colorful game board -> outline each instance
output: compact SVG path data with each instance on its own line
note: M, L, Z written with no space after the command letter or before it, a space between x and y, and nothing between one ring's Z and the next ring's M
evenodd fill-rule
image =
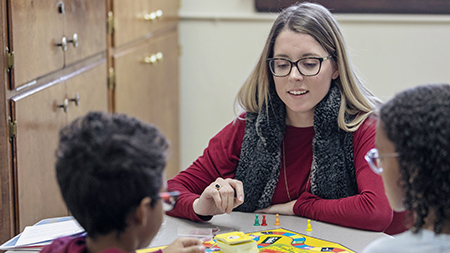
M273 229L250 233L247 233L257 242L259 253L266 253L291 252L294 253L325 252L355 253L355 252L339 244L320 239L284 229L280 228L278 229ZM221 252L214 239L213 241L204 242L206 250L205 252ZM136 251L139 253L143 253L155 251L162 247L147 249Z

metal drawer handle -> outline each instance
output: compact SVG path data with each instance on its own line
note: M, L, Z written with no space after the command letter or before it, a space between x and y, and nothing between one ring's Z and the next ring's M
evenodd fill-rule
M163 53L162 52L158 52L156 55L156 57L158 61L162 61L163 59Z
M144 17L144 20L152 21L156 21L157 19L161 19L163 16L163 11L159 9L160 10L154 11L156 12L145 13L143 17Z
M155 11L156 17L161 19L163 16L163 11L159 9L158 11L157 9L156 13Z
M144 62L149 64L153 64L157 62L157 59L156 54L152 54L151 56L147 56L144 58Z
M155 12L150 12L152 13L145 13L144 16L144 20L151 21L155 21L157 17Z
M64 36L63 38L62 36L61 43L56 43L56 47L57 46L63 47L62 48L63 51L67 51L67 38Z
M68 110L69 105L69 101L66 97L63 102L63 104L59 105L56 106L59 108L63 108L64 112L67 112Z
M163 53L161 52L159 52L155 54L150 55L152 56L147 56L144 58L144 62L150 64L154 64L158 62L158 61L162 61L163 59Z
M73 43L74 48L77 48L78 46L78 37L77 33L74 33L73 35L73 39L69 40L68 39L68 43Z
M76 93L75 97L71 99L69 99L70 102L74 102L77 107L80 103L80 97L78 93Z
M63 2L59 2L58 5L58 10L60 14L65 14L65 4Z

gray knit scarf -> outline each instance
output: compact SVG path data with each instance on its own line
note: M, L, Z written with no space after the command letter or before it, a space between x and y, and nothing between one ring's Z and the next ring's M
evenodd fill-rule
M250 212L267 207L271 204L271 200L278 180L281 164L281 145L285 131L285 106L272 88L269 94L269 103L263 105L259 113L246 113L246 124L239 163L237 167L235 178L243 182L245 197L245 202L234 210ZM315 108L314 119L315 136L313 140L313 160L311 168L311 192L319 197L327 199L336 199L354 195L358 193L354 167L353 150L353 134L342 130L338 127L337 120L341 98L338 86L332 85L328 94Z

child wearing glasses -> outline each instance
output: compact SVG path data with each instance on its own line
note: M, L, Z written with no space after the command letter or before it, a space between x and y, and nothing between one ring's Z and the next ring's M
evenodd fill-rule
M353 69L337 22L329 11L321 5L310 3L298 3L281 12L273 25L260 58L254 69L237 94L236 103L246 111L213 137L202 155L188 168L168 182L168 187L181 193L177 207L167 214L194 220L207 220L217 214L229 213L234 210L249 212L276 213L286 215L296 215L348 227L392 233L404 232L404 226L389 226L393 220L393 212L385 195L381 179L374 175L363 156L374 147L375 121L371 116L372 112L380 102L362 83Z
M380 120L377 127L376 138L376 149L367 154L366 158L374 171L382 177L386 193L391 207L398 211L409 210L412 215L412 226L410 230L396 236L392 239L385 238L374 241L363 251L367 253L385 252L450 252L450 90L450 85L446 84L423 85L400 93L380 108Z
M63 198L70 212L87 233L87 236L58 238L41 251L45 253L95 252L133 252L137 249L148 246L158 231L162 222L164 209L175 202L176 193L160 192L164 184L163 179L163 174L166 161L166 152L168 144L165 138L154 126L143 123L136 119L122 114L110 114L99 112L92 112L82 117L77 119L60 131L59 147L56 153L57 158L56 169L57 178ZM160 252L168 253L189 252L204 252L204 248L199 240L191 238L179 238Z

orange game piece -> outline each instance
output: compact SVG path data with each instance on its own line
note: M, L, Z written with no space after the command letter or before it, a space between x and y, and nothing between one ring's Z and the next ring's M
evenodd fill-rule
M267 226L266 217L266 215L263 215L263 217L262 221L261 226Z
M279 214L276 214L276 217L274 225L277 226L281 225L280 224L279 219Z

